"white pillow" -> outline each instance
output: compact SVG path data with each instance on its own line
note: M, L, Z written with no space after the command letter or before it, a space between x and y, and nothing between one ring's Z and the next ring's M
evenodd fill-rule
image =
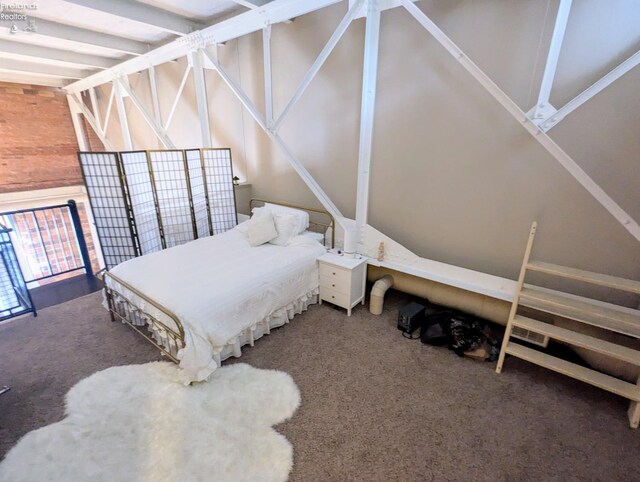
M309 226L309 213L305 211L275 204L265 203L264 208L265 208L271 211L275 214L289 214L295 216L297 220L297 230L296 234L300 234L304 232Z
M267 211L256 216L253 216L250 220L243 223L245 229L244 230L250 245L253 247L259 246L272 240L278 236L278 232L275 225L273 214Z
M269 241L269 243L280 246L286 246L292 238L298 235L299 223L299 218L292 214L280 212L273 215L273 218L277 232L277 237Z
M322 244L324 244L325 240L325 234L317 232L307 230L302 233L302 235L306 236Z

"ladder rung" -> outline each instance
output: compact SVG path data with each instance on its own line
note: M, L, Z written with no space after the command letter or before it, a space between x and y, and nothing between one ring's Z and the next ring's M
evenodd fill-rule
M565 375L582 381L634 401L640 401L640 387L613 377L579 365L563 360L509 341L505 352L514 356Z
M549 263L538 261L530 261L527 265L527 270L535 271L588 283L612 288L633 293L640 294L640 282L612 276Z
M520 305L578 321L602 328L634 337L640 338L640 312L610 304L557 291L549 290L527 284L521 291L519 302Z
M522 316L516 315L513 321L513 325L561 341L568 343L574 346L585 348L610 357L640 366L640 351L636 350L574 331Z

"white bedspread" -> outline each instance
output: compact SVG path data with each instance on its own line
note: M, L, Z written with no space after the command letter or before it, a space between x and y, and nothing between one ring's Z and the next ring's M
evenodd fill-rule
M316 293L319 283L316 259L326 251L321 244L306 236L298 236L286 247L267 244L252 248L237 227L228 232L129 260L112 269L112 273L176 314L184 327L186 347L177 353L185 383L204 380L218 367L215 360L226 345L247 329L266 319L275 312ZM138 307L165 322L169 322L168 318L138 297L133 296L120 286L114 285L114 289L128 296ZM107 276L108 284L114 284Z

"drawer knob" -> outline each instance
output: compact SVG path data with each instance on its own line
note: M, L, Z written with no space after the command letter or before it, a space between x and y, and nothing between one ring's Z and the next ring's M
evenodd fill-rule
M334 272L331 274L336 275L336 273Z
M332 284L332 287L335 287L335 284Z
M335 298L334 294L333 296L332 294L332 298Z

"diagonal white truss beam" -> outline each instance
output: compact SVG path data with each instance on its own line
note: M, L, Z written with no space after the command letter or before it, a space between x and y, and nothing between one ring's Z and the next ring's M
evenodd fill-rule
M277 133L284 119L293 106L297 103L315 76L321 68L347 29L362 7L364 0L358 0L350 8L341 21L325 46L320 53L306 74L292 97L284 108L279 116L273 125L273 130Z
M153 115L149 113L144 105L130 87L125 79L118 79L116 82L118 86L122 91L123 95L126 95L141 114L144 119L164 146L168 149L175 149L176 146L166 133L163 127L157 124Z
M572 0L560 0L559 6L544 71L537 102L530 114L533 119L542 119L549 108L549 101L552 87L565 34L572 2Z
M13 58L19 60L24 60L34 62L53 64L72 64L72 67L78 66L82 67L106 69L112 67L118 63L118 60L75 52L71 51L0 39L0 57L5 58Z
M164 123L164 130L168 129L172 121L176 109L189 76L192 66L191 64L187 64L178 88L173 102L166 120ZM159 126L163 126L160 122L157 122Z
M586 174L583 169L534 123L526 115L486 74L461 51L459 47L440 30L422 11L409 0L400 0L406 9L451 55L530 133L593 197L640 242L640 226L597 184Z
M326 210L339 222L343 216L337 207L311 175L296 157L291 153L286 144L275 131L269 130L262 115L242 89L228 74L224 68L214 59L208 51L203 50L210 67L217 72L222 79L236 96L241 103L262 129L279 148L285 156L294 169L303 180L307 186L318 199Z
M112 106L114 101L115 93L115 87L112 83L109 98L105 115L104 120L102 123L103 134L106 136L106 134L111 115Z
M76 96L78 95L68 94L67 97L72 114L72 119L79 145L81 150L88 151L89 149L83 134L84 130L78 122L78 118L74 117L79 113L83 115L87 122L101 141L107 150L113 150L113 146L107 137L102 132L95 118L81 99Z
M99 109L99 105L97 99L95 88L89 89L89 93L91 105L91 109L93 113L97 126L100 132L104 135L104 128L101 122L101 117Z
M364 229L368 222L368 216L370 177L375 109L380 26L381 13L377 6L377 0L368 0L367 4L362 91L360 126L356 206L356 233L358 242L362 242L364 238Z
M138 1L122 0L64 0L68 3L71 3L119 17L124 18L177 35L185 35L195 30L202 28L202 25L192 21L187 18L159 8Z
M85 134L84 128L80 120L80 116L81 114L79 110L75 105L75 102L72 97L72 93L67 95L67 100L71 116L72 123L78 144L79 150L85 152L90 150Z
M540 123L541 128L546 132L556 125L568 115L590 99L599 93L618 79L640 64L640 51L638 51L588 88L566 104L555 113Z
M155 68L152 64L148 70L149 83L152 100L154 117L157 124L162 126L162 116L161 112L158 92L156 75Z
M121 37L54 22L44 19L39 18L35 19L37 31L31 35L55 38L72 41L92 46L104 48L123 53L135 55L140 55L149 52L149 45L145 43Z
M80 92L94 86L110 82L121 76L127 75L147 69L151 65L158 65L185 56L196 47L200 48L208 45L222 43L261 30L266 25L279 23L290 19L325 7L339 2L342 0L274 0L259 8L248 11L183 37L177 39L153 50L145 55L128 60L112 68L87 77L66 87L67 92Z

